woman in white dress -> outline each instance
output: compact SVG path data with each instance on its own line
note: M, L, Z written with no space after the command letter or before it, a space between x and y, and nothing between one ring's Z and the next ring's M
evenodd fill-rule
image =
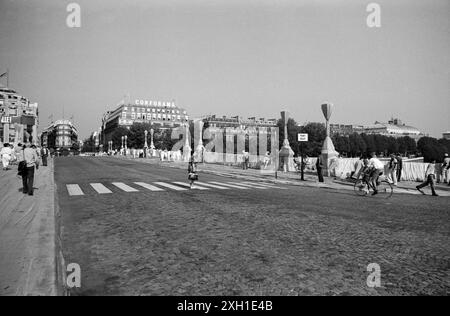
M0 154L2 162L3 170L8 170L9 164L11 160L12 156L12 150L9 144L5 143L3 148L1 149Z

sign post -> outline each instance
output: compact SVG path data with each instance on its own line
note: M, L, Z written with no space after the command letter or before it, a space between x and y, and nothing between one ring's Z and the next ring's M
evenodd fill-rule
M303 146L303 142L308 142L308 136L310 135L303 133L299 133L298 136L298 142L300 142L300 146L301 164L301 181L305 181L304 178L304 159Z

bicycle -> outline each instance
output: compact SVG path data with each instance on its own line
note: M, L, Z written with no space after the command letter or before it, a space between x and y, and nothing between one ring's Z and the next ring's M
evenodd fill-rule
M364 196L369 195L370 191L374 191L373 185L371 184L370 177L370 172L371 171L367 170L362 173L362 177L358 178L354 185L354 190L358 196ZM378 185L377 188L378 192L378 196L386 199L392 197L393 193L393 187L391 183L382 175L381 174L377 181ZM383 181L379 178L384 177Z

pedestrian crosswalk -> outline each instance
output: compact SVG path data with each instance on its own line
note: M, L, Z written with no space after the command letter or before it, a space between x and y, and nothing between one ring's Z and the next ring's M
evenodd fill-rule
M186 182L173 181L175 182L154 182L150 183L140 182L134 182L127 184L122 182L100 183L76 184L66 184L67 192L69 196L82 196L92 194L112 194L116 192L123 192L127 193L142 192L189 191L190 189L190 184ZM226 181L222 182L212 181L207 182L196 182L192 190L204 191L217 190L259 190L278 189L282 190L287 189L274 184L260 183L245 181L238 182L234 181Z
M109 194L113 192L110 190L102 184L100 183L90 183L91 187L99 194ZM81 188L78 187L79 191L81 191Z

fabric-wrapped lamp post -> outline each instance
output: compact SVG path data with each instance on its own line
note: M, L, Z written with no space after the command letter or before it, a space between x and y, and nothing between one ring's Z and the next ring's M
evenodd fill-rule
M331 166L333 160L337 159L338 154L335 149L334 145L331 139L330 127L330 123L329 123L334 105L327 102L323 104L322 103L321 108L323 113L326 120L326 137L321 152L323 168L323 174L329 177L331 174L331 170L330 166Z
M293 156L294 158L294 153L290 146L288 138L288 131L287 126L289 117L289 113L286 111L281 112L284 128L284 138L283 145L279 153L280 161L282 165L283 169L284 172L295 171L294 163Z
M189 134L189 125L187 122L185 125L185 131L184 135L185 139L185 143L183 147L183 159L185 162L189 162L191 155L190 139Z
M196 144L195 149L195 156L198 160L199 161L203 162L203 156L205 147L204 147L202 138L203 136L203 130L204 122L201 120L196 120L194 123L194 134L195 132L194 140L194 144Z

